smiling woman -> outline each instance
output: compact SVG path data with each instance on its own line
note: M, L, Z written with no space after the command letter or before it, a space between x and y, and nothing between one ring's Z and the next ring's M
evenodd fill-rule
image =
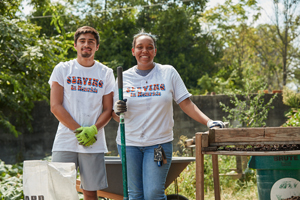
M137 68L140 70L149 70L155 67L154 66L153 60L156 55L157 50L156 47L154 40L150 37L152 36L143 35L135 39L135 46L133 46L132 51L132 55L135 56L136 59L138 64Z
M167 199L164 192L166 179L172 159L173 145L173 127L174 123L173 116L173 99L178 104L183 111L196 121L210 127L217 126L225 127L221 121L212 121L203 113L198 108L189 98L191 96L179 74L173 66L153 62L157 52L155 36L143 30L134 36L132 46L132 55L136 58L137 64L123 73L123 92L124 98L128 101L118 100L119 89L115 87L114 96L115 103L113 115L114 119L118 122L120 121L118 114L125 111L124 118L126 129L126 156L128 183L128 189L129 199ZM118 151L121 158L122 158L120 127L117 136ZM125 108L128 104L128 109Z

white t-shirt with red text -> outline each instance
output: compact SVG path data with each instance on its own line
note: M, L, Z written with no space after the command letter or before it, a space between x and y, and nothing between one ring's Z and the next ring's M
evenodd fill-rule
M113 92L115 83L115 79L113 74L113 70L102 64L96 61L94 65L90 67L81 66L76 59L73 60L59 63L54 69L49 80L50 88L53 82L56 82L64 87L63 106L76 122L81 126L85 127L94 125L98 118L102 112L103 105L102 102L103 96ZM107 151L104 129L98 130L97 141L89 147L87 147L78 144L78 141L73 132L59 121L58 127L53 146L52 151L69 151L83 153L106 153Z
M125 130L126 146L152 146L152 145L165 143L173 140L173 127L174 123L173 116L173 99L176 101L185 95L192 96L189 93L180 76L173 66L155 63L155 67L146 76L142 76L136 73L135 66L123 72L123 99L127 99L127 112L125 112L124 120L125 124ZM118 84L115 85L114 102L115 102L119 99L118 90ZM121 144L120 130L119 128L116 140L118 144Z

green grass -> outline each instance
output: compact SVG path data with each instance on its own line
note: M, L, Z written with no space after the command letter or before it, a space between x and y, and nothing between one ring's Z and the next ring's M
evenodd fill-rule
M220 176L220 185L221 199L239 200L241 199L258 200L257 193L256 178L255 171L249 169L245 169L245 174L242 178L238 179L234 179L229 176ZM177 189L179 194L186 197L189 199L196 199L196 163L192 162L182 171L180 175L177 179L177 185L174 181L166 190L166 194L176 194ZM205 179L204 184L205 199L210 200L214 200L213 172L212 167L211 155L204 155L204 174L205 172L204 179ZM219 155L218 158L219 166L219 170L220 174L225 174L230 172L236 165L235 156L227 156Z

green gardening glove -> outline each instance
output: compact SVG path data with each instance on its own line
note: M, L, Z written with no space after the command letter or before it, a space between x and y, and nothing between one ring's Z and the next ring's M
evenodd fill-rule
M81 145L86 146L90 146L96 142L97 140L96 136L95 136L84 145L83 143L78 143ZM77 134L75 135L77 135L83 131L81 130L77 130L77 129L73 132Z
M77 139L81 145L88 146L92 145L96 140L95 136L98 132L97 127L94 125L93 125L89 127L81 127L75 130L76 135Z
M93 145L97 140L97 138L95 136L85 144L81 143L79 143L80 145L89 146Z

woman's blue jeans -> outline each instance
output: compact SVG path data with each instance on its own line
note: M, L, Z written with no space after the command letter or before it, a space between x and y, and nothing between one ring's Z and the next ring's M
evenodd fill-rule
M158 148L158 145L143 147L130 146L126 146L127 173L128 191L129 196L129 200L165 200L167 199L164 191L165 187L166 178L171 164L172 158L172 154L173 150L172 141L167 143L161 144L165 152L167 159L167 163L159 167L157 163L154 160L154 148ZM121 158L122 158L121 145L118 145L118 151Z

